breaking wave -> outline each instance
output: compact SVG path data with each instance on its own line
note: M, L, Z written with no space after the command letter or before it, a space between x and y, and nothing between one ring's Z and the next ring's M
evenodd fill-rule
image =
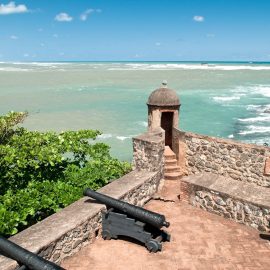
M270 114L268 115L262 114L256 117L246 118L239 118L238 120L241 122L247 122L251 123L262 122L266 122L270 123Z
M53 69L58 69L62 67L66 67L70 68L75 67L81 67L89 69L94 69L101 68L107 70L114 70L118 71L125 70L161 70L201 70L226 71L249 70L259 71L264 70L270 70L270 64L240 64L202 63L153 63L149 62L141 63L125 63L109 62L105 63L99 62L40 62L1 62L0 64L7 65L10 67L15 66L28 66L34 68L40 69L44 68Z
M222 94L218 96L211 97L211 99L218 103L222 103L226 106L230 101L239 100L244 97L251 98L258 98L258 96L263 98L269 98L270 96L270 85L266 85L258 84L257 85L237 86L233 88L228 90L224 89L227 93L226 94ZM246 109L250 111L255 111L259 113L268 112L270 112L270 104L262 105L257 105L249 104L251 105L247 105Z
M117 139L123 141L127 139L129 139L133 137L131 136L116 136Z
M121 64L112 67L108 66L109 71L110 70L176 70L180 69L185 70L216 70L225 71L248 70L270 70L270 65L259 65L253 64L247 65L249 64L241 65L242 64L229 65L201 63L189 63L191 64L183 63L132 63L128 63L126 64Z
M109 133L110 134L102 134L97 136L98 139L106 139L114 137L113 136L113 135Z
M254 111L260 113L270 113L270 104L268 105L248 105L247 108L248 111Z
M215 97L211 98L215 101L220 102L226 101L225 102L227 101L238 100L240 99L240 96L217 96L219 97Z
M270 127L261 126L249 125L251 126L247 126L247 130L243 131L241 131L237 134L242 135L254 134L259 133L270 133Z
M31 69L22 68L8 67L0 67L0 71L9 72L23 72L34 71Z
M270 85L254 85L251 89L253 92L253 94L259 94L266 97L270 97Z
M112 138L115 139L122 141L124 141L128 139L131 139L134 135L123 136L121 135L115 135L108 133L107 135L106 133L104 134L98 135L97 138L98 139L104 140Z

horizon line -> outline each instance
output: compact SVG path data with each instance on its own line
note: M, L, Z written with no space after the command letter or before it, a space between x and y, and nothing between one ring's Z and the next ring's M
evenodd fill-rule
M260 60L262 61L254 60L204 60L59 60L55 59L57 60L46 60L28 61L14 60L0 61L0 65L2 63L52 63L77 62L82 62L80 63L87 62L96 62L94 63L101 62L105 63L108 62L147 62L158 63L162 62L167 63L169 62L174 63L172 62L179 63L187 63L185 62L192 63L200 63L204 64L213 63L248 63L252 64L261 63L270 63L270 60Z

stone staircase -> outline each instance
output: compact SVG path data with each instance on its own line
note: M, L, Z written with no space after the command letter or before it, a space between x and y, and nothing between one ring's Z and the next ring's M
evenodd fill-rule
M175 153L173 152L169 146L165 146L164 156L165 158L164 178L166 180L179 180L181 175L180 171L180 167L177 165L177 161Z

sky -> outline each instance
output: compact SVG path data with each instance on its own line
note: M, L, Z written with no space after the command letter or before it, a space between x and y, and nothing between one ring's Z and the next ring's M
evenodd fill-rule
M270 61L270 0L78 0L26 0L8 1L0 0L0 61L160 61Z

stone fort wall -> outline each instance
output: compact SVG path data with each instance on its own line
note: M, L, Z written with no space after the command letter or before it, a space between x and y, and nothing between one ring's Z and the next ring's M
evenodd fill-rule
M64 259L78 252L84 246L91 243L100 235L101 227L101 211L105 209L104 204L95 203L88 197L84 197L67 207L10 238L10 240L32 252L38 254L44 258L54 262L59 263ZM163 176L164 150L164 131L159 129L152 133L145 133L133 139L134 154L133 163L133 171L105 186L97 191L101 193L127 202L135 205L142 206L158 191ZM17 269L18 265L15 261L0 255L0 270L12 270Z
M232 179L249 183L253 183L259 186L270 187L270 147L260 146L253 144L247 144L227 139L216 138L189 132L184 132L177 129L173 129L173 151L176 153L181 171L183 175L188 175L206 172L222 175Z

